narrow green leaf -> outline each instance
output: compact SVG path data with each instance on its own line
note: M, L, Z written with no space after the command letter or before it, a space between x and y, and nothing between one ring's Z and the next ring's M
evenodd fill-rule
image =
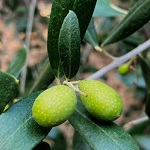
M131 127L129 126L128 132L132 135L137 142L143 150L148 150L150 146L149 141L150 138L148 134L146 133L149 133L150 125L150 120L146 120L140 123L134 124L133 123L133 127L131 124Z
M32 117L32 115L31 111L33 103L35 99L40 93L41 92L38 92L33 94L28 97L21 100L15 104L7 110L2 114L0 116L0 130L1 128L0 137L0 149L3 150L19 150L17 149L23 150L27 150L32 149L36 145L47 135L50 130L49 128L44 128L40 126L36 123Z
M150 20L150 12L149 14L150 8L150 4L149 6L150 0L144 0L146 1L140 0L131 8L129 12L126 16L115 28L108 36L104 41L102 44L102 46L116 42L121 40L127 37L138 30L139 29Z
M64 73L65 73L65 75L68 79L73 78L76 74L79 68L80 64L80 41L81 43L80 36L80 31L79 26L78 19L76 15L73 11L69 11L68 15L65 18L60 31L59 38L58 49L59 49L61 61Z
M147 129L150 128L150 120L146 120L146 121L139 123L135 124L132 126L130 128L130 125L128 131L127 129L128 133L131 133L129 134L133 136L136 135L142 135L146 133L147 133Z
M46 150L51 150L50 146L47 142L41 141L37 146L36 144L36 148L35 146L32 150L43 150L41 149Z
M147 91L150 91L150 63L148 62L146 56L145 58L143 54L145 54L143 53L141 54L140 55L140 63L143 75L147 88Z
M79 21L80 31L81 40L82 40L84 36L90 21L95 7L96 3L97 0L75 0L74 3L72 10L76 13L77 16Z
M79 22L80 30L81 41L83 38L85 33L91 18L96 2L96 0L70 0L72 1L64 0L54 0L52 6L48 29L48 38L47 45L49 58L52 70L56 78L60 78L64 75L61 64L60 59L58 48L58 41L60 29L62 25L63 21L67 14L68 14L69 10L73 10L76 14L78 18Z
M106 150L110 149L117 150L139 150L139 148L138 146L132 137L120 127L113 123L105 123L94 121L89 114L88 115L86 111L85 113L83 106L82 108L80 104L77 108L73 115L69 118L69 120L73 127L79 132L89 145L92 149L97 150L101 149Z
M86 31L84 38L86 41L94 47L98 47L97 46L99 47L98 39L94 24L94 19L91 19L90 23Z
M150 90L148 93L147 91L146 102L146 106L145 111L146 113L149 117L150 119Z
M14 59L10 64L7 70L7 73L9 73L16 77L17 79L19 75L26 62L27 58L27 48L25 47L21 48L17 53L17 54Z
M126 15L122 12L118 11L112 7L110 3L106 1L102 0L97 0L96 6L94 12L93 13L93 17L123 17Z
M144 55L144 53L143 53L141 54L140 55L140 63L142 70L144 79L147 87L146 90L147 93L146 98L146 106L145 111L150 118L150 65L147 60L147 59ZM150 51L145 52L147 53Z
M63 72L61 65L59 53L58 48L58 41L60 29L62 25L63 21L65 17L68 13L71 8L72 8L74 1L75 0L70 1L64 0L53 0L53 2L51 12L49 23L48 30L48 39L47 44L49 59L51 66L53 72L55 77L58 78L58 79L62 77L64 73Z
M56 127L54 127L50 130L52 131L48 134L47 138L49 138L56 144L52 144L51 146L51 150L66 150L67 149L67 145L66 138L63 133L63 131L62 131L58 128Z
M53 74L50 66L49 61L50 60L46 59L45 64L44 63L42 70L41 68L40 73L37 79L35 79L35 82L29 91L29 94L33 92L39 91L40 90L44 90L52 83L54 79L54 75Z
M73 140L73 150L92 150L82 136L75 130Z

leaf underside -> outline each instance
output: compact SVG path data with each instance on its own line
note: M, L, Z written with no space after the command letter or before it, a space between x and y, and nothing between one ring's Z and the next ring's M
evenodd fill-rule
M111 6L110 2L106 2L106 0L102 1L104 0L97 0L97 1L94 12L93 13L93 17L124 17L125 15L125 14L119 11L118 11Z
M68 79L73 78L76 74L79 68L80 62L80 41L81 43L80 36L80 31L79 26L78 19L76 15L73 11L70 11L66 17L65 18L60 31L59 38L59 48L58 48L60 53L60 57L61 59L62 65L65 75Z
M90 21L96 2L96 0L73 0L69 1L63 0L54 0L52 6L51 12L48 29L48 37L47 46L49 59L51 66L53 72L56 78L61 78L64 74L61 64L59 51L58 50L58 45L59 33L64 19L70 10L74 11L78 17L80 29L80 34L81 40L83 39L84 35Z
M99 46L98 38L97 35L96 30L94 24L94 19L91 19L90 23L87 29L85 34L84 39L88 42L94 47Z

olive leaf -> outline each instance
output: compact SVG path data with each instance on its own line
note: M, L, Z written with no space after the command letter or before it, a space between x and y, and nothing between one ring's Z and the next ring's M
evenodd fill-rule
M76 150L92 150L84 139L80 134L78 134L80 133L75 130L73 138L73 149Z
M144 0L146 1L140 0L130 9L130 10L128 14L126 16L115 28L108 36L104 41L102 44L102 46L116 42L121 40L127 37L139 29L150 20L150 12L149 14L150 8L150 4L149 6L150 0Z
M58 48L58 41L60 29L62 25L64 19L68 12L71 8L73 4L74 1L58 0L54 0L52 6L50 18L48 28L48 39L47 44L49 60L51 65L51 67L55 77L59 79L60 78L64 75L61 64L60 59Z
M19 75L26 62L27 58L27 53L28 55L27 51L28 51L26 47L22 47L17 53L15 57L8 67L7 72L8 73L9 73L16 77L17 79Z
M30 88L29 93L29 94L33 92L39 91L40 90L44 90L53 82L54 78L54 76L51 69L48 58L47 58L43 66L40 71L40 73L38 77L39 78L36 78L34 83L32 87Z
M29 97L21 99L21 100L12 106L10 108L0 115L0 126L1 130L0 135L0 149L3 150L12 150L10 149L18 150L16 149L27 150L31 149L34 147L39 143L40 143L43 138L47 135L50 130L50 128L44 128L40 126L36 123L32 117L32 113L31 111L33 103L36 98L41 92L36 92L29 96Z
M93 13L95 7L96 1L97 0L70 0L72 1L66 0L53 0L53 1L50 18L48 28L48 38L47 45L49 60L51 65L52 71L53 72L55 77L57 78L61 78L64 74L61 64L60 57L58 49L58 45L59 33L64 19L70 10L74 11L78 17L80 29L80 37L81 41L83 38Z
M99 122L93 119L88 113L82 105L79 102L77 108L74 113L69 119L69 121L72 125L80 134L88 144L92 150L98 150L102 149L105 150L109 149L118 150L139 150L139 148L137 144L133 138L125 131L122 128L111 122L109 123Z
M2 113L6 105L10 102L15 98L16 98L16 97L18 93L18 83L17 79L13 78L15 77L11 75L11 74L0 71L0 114Z
M124 17L125 15L126 14L122 11L117 10L114 8L113 7L111 3L109 2L111 1L101 0L97 0L97 1L94 12L93 13L93 17Z
M150 138L148 134L146 133L149 133L150 125L150 120L142 119L144 120L136 124L129 125L128 133L130 133L134 138L143 150L148 150L150 146L149 139Z
M65 18L62 25L59 36L58 47L60 53L60 57L64 73L65 73L65 75L68 79L73 78L76 74L79 68L80 62L80 42L81 44L80 35L80 30L77 16L76 15L73 11L69 11L68 15Z
M91 19L91 20L85 34L84 39L94 47L99 47L99 44L97 35L96 30L94 24L94 19Z
M149 117L150 119L150 91L147 92L146 101L146 106L145 111L146 113Z
M72 9L74 11L78 18L79 22L80 30L80 34L81 40L82 40L84 36L90 21L95 7L96 3L97 0L75 0Z
M140 63L143 74L144 79L146 84L146 93L147 91L146 100L146 104L145 111L150 118L150 74L149 76L150 72L150 66L148 61L149 59L143 55L145 54L143 53L141 53L140 56ZM149 52L148 50L147 53Z

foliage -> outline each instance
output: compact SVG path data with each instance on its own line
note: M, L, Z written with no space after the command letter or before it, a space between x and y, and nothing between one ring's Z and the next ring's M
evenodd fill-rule
M48 57L41 66L40 72L34 83L24 94L25 99L21 94L17 96L18 88L12 89L8 95L8 90L3 88L0 89L0 95L6 95L1 98L0 102L6 104L0 108L3 112L0 116L0 149L7 150L18 150L39 149L44 144L46 149L50 149L48 145L43 140L45 137L53 139L53 141L61 143L64 150L66 146L65 136L63 138L61 131L58 131L51 127L47 128L38 125L33 118L31 110L36 97L44 90L53 85L62 83L72 87L75 91L80 92L74 85L78 83L78 81L73 82L72 80L77 80L80 73L80 69L82 54L83 54L80 49L85 43L89 43L98 53L101 53L113 62L116 62L116 68L125 62L118 61L125 57L126 53L145 41L148 38L140 32L143 26L149 27L150 13L150 0L144 0L133 1L133 5L127 11L111 3L110 0L74 0L70 1L66 0L53 0L50 17L48 25L47 54ZM81 149L85 150L92 149L96 150L103 149L103 150L108 149L117 150L121 149L126 150L137 150L141 148L146 149L150 146L147 141L149 138L149 131L146 130L149 128L150 106L150 53L148 49L146 52L138 53L138 57L134 57L128 56L128 60L132 59L130 66L133 70L123 76L117 74L117 77L124 82L128 86L132 87L134 82L137 78L137 74L139 79L136 85L136 94L142 89L142 94L145 99L144 104L146 109L144 115L148 118L142 122L138 122L127 130L120 125L113 122L101 122L92 117L86 110L84 105L80 103L80 98L75 111L68 119L68 123L72 125L75 130L75 133L73 139L73 147L76 149ZM25 2L20 0L14 1L7 0L2 4L7 6L6 12L4 9L2 14L7 14L8 10L13 14L19 17L17 21L22 23L22 25L16 24L18 32L24 32L26 29L25 23L27 19L28 2L24 8L23 6ZM6 71L8 75L16 77L21 82L23 78L20 78L21 72L26 65L29 51L26 47L23 46L18 52ZM113 43L120 50L115 52L120 56L120 59L112 56L112 53L106 50L108 45ZM0 87L5 84L7 87L11 87L12 83L7 80L6 76L0 76ZM54 149L60 149L56 145L49 145ZM102 69L106 70L106 74L109 70L105 67ZM137 65L134 65L134 60L136 60ZM21 12L23 15L22 19L20 16ZM115 25L119 19L119 24ZM17 102L13 99L17 98ZM7 17L6 22L9 22ZM14 96L9 97L9 94ZM96 78L99 79L100 75ZM83 38L85 42L83 44Z

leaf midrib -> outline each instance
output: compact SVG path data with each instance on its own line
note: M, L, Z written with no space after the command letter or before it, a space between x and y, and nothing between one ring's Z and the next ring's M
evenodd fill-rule
M15 130L15 132L13 132L5 141L4 139L4 143L0 146L2 149L3 147L11 137L15 135L21 128L25 126L26 123L27 125L28 121L33 117L29 117L24 123Z
M111 137L101 128L100 127L99 125L98 128L100 128L101 131L109 138L115 143L116 143L116 146L117 144L120 149L121 150L123 150L121 146L120 148L120 145L115 141L117 140L115 140ZM87 115L85 115L78 110L76 109L77 112L82 116L89 121L90 121L90 123L95 125L98 126L88 118L85 116ZM84 137L84 136L82 137L86 140ZM88 144L93 145L91 143ZM80 133L81 135L83 134L81 133ZM93 147L95 147L94 145Z

